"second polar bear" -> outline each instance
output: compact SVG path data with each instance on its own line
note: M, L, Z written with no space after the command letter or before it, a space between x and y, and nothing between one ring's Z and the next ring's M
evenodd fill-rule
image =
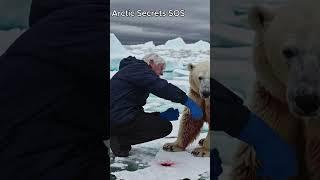
M253 65L256 72L256 80L253 91L252 98L249 105L250 109L261 117L286 141L294 146L298 152L299 168L298 177L293 177L292 179L316 180L320 179L320 98L320 44L319 40L320 26L320 12L318 8L320 4L318 0L292 0L286 5L281 7L275 12L262 6L253 7L249 13L249 22L255 33L255 41ZM248 145L243 145L236 156L235 165L233 172L233 179L240 180L252 180L259 179L256 175L256 171L260 164L256 159L254 149Z

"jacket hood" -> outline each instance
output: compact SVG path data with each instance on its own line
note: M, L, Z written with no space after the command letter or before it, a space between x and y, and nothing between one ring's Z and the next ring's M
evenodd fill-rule
M145 63L144 61L137 59L134 57L130 56L126 58L125 58L122 60L121 61L119 66L119 70L129 65L135 65L143 63Z

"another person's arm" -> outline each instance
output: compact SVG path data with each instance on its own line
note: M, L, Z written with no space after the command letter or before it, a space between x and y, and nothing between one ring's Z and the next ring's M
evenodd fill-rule
M214 79L211 79L212 95L213 104L212 105L212 123L213 129L223 131L234 137L251 145L255 148L257 157L262 163L262 168L258 170L258 175L276 178L277 177L288 177L297 175L298 171L296 152L293 146L284 141L280 136L259 117L250 111L247 107L242 104L243 102L241 98L240 98L220 83Z

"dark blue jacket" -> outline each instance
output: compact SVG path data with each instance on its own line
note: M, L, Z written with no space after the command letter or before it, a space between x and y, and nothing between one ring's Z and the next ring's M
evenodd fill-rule
M103 179L109 176L105 171L107 162L106 151L103 141L107 133L107 103L106 99L107 79L105 75L106 60L108 56L107 49L108 28L107 24L108 18L106 11L108 2L104 0L33 0L30 15L30 28L19 37L0 58L0 159L1 179L6 180L76 180Z
M133 119L136 114L143 111L143 107L146 103L149 93L151 93L161 98L174 102L184 104L187 98L186 93L177 87L169 83L165 80L156 75L154 71L143 61L130 56L130 57L124 59L120 62L119 71L112 77L110 85L110 125L113 126L121 124L128 122Z

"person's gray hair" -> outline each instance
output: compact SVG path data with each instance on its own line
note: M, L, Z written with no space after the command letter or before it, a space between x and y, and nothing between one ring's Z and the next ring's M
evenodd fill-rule
M156 64L164 64L164 66L166 66L166 62L165 61L162 57L155 53L151 53L146 55L142 58L148 65L150 62L150 60L154 60L152 61Z

